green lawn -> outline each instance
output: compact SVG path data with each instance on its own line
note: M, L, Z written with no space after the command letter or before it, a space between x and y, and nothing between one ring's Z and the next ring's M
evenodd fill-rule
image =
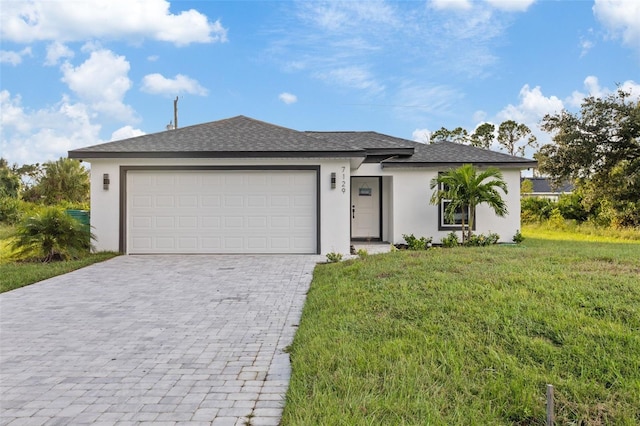
M117 253L109 252L104 252L89 254L81 259L68 261L44 263L38 262L19 262L11 260L11 251L9 242L15 228L4 225L0 227L0 293L8 291L28 285L87 266L91 264L103 261L111 258L117 255Z
M284 425L387 425L414 424L545 425L545 386L554 384L557 424L603 425L607 424L640 425L640 243L594 242L556 239L531 238L532 229L523 229L527 238L521 245L478 248L433 249L426 252L397 252L317 267L296 337L290 349L293 373L283 418Z

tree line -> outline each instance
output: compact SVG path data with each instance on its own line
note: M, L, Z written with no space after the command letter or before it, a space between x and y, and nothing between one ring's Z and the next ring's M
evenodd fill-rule
M526 125L509 120L500 124L497 131L492 123L484 123L471 133L460 127L450 130L443 127L431 135L430 143L446 141L466 144L487 149L497 140L498 145L509 154L523 156L526 148L540 149L532 155L538 162L538 173L548 177L554 186L559 186L564 182L572 182L575 188L572 203L578 203L584 212L584 220L591 220L600 225L619 227L640 227L640 100L633 100L630 93L620 90L605 97L588 97L583 100L579 112L574 113L564 110L555 114L547 114L540 123L540 129L551 134L553 142L539 147L535 137Z
M10 166L6 159L0 157L0 222L15 222L19 221L24 210L29 210L29 206L49 206L63 204L70 206L80 206L88 204L90 196L90 179L89 171L77 160L65 158L41 164L27 164L20 166L16 164Z

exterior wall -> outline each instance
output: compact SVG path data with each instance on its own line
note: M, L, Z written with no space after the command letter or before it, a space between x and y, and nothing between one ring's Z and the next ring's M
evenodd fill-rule
M320 215L319 219L321 255L331 252L348 254L350 246L350 176L383 176L382 207L382 239L391 243L404 243L403 234L413 234L418 237L433 237L434 243L438 243L451 231L438 229L438 207L428 203L433 192L429 187L430 181L443 169L415 168L394 168L384 169L378 164L366 163L351 171L349 159L120 159L116 160L96 159L91 162L91 224L97 237L96 250L118 251L120 238L120 166L255 166L320 165ZM509 213L506 218L499 218L485 205L478 206L476 213L476 233L496 232L501 236L500 242L511 242L513 236L520 228L520 169L503 169L504 178L510 191L505 197ZM102 180L105 173L109 174L110 184L108 190L104 190ZM336 173L336 189L331 189L331 173Z
M120 239L120 166L268 166L307 165L320 165L320 195L320 215L319 219L321 255L332 251L348 255L350 247L349 195L350 191L350 164L348 159L115 159L95 159L86 161L91 163L91 224L97 237L96 250L118 251ZM109 174L110 183L108 191L103 189L103 176L105 172ZM335 190L331 188L331 172L336 173L337 183Z
M439 243L451 230L439 230L438 206L433 205L429 202L433 192L430 188L430 181L445 168L394 168L382 169L379 164L363 164L359 169L353 172L353 176L374 176L379 175L386 176L382 182L390 184L388 191L383 189L383 214L387 213L391 217L383 218L383 228L386 219L390 221L387 230L383 229L383 235L386 241L393 243L404 243L403 234L413 234L417 237L432 237L434 243ZM513 236L520 228L520 169L502 169L504 179L507 184L509 194L503 195L508 208L508 215L503 218L497 217L493 211L486 205L479 205L476 210L476 228L474 232L486 234L492 232L500 234L500 242L511 242Z

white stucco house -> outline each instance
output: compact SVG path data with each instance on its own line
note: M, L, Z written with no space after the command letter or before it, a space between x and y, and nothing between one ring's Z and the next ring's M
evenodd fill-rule
M436 244L451 231L461 229L459 224L446 222L442 214L443 206L430 205L430 181L441 172L469 162L479 167L495 166L500 168L508 185L508 194L504 195L510 214L498 218L486 205L477 206L475 233L497 232L503 242L509 242L520 227L520 170L537 166L533 160L448 142L427 145L374 132L306 132L293 130L242 116L231 118L68 151L69 157L91 163L91 224L97 238L96 249L135 254L176 253L349 253L352 240L382 241L392 243L403 243L403 234L431 237Z

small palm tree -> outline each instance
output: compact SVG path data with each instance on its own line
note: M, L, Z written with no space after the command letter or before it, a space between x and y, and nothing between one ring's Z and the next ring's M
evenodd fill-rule
M88 226L66 214L60 209L56 207L45 207L43 210L32 216L25 219L17 228L16 238L13 242L13 249L17 251L17 255L26 258L36 258L44 262L59 260L75 259L90 252L91 246L91 240L95 238Z
M444 212L446 218L453 221L456 213L462 211L462 242L468 241L471 236L475 218L475 207L485 202L499 217L504 217L507 213L507 207L498 189L502 190L505 195L508 191L506 183L501 172L497 168L491 167L479 172L472 164L465 164L458 168L450 170L431 180L430 189L441 188L434 192L430 200L432 204L438 205L445 201L449 202ZM465 236L465 216L464 212L468 213L467 233Z

